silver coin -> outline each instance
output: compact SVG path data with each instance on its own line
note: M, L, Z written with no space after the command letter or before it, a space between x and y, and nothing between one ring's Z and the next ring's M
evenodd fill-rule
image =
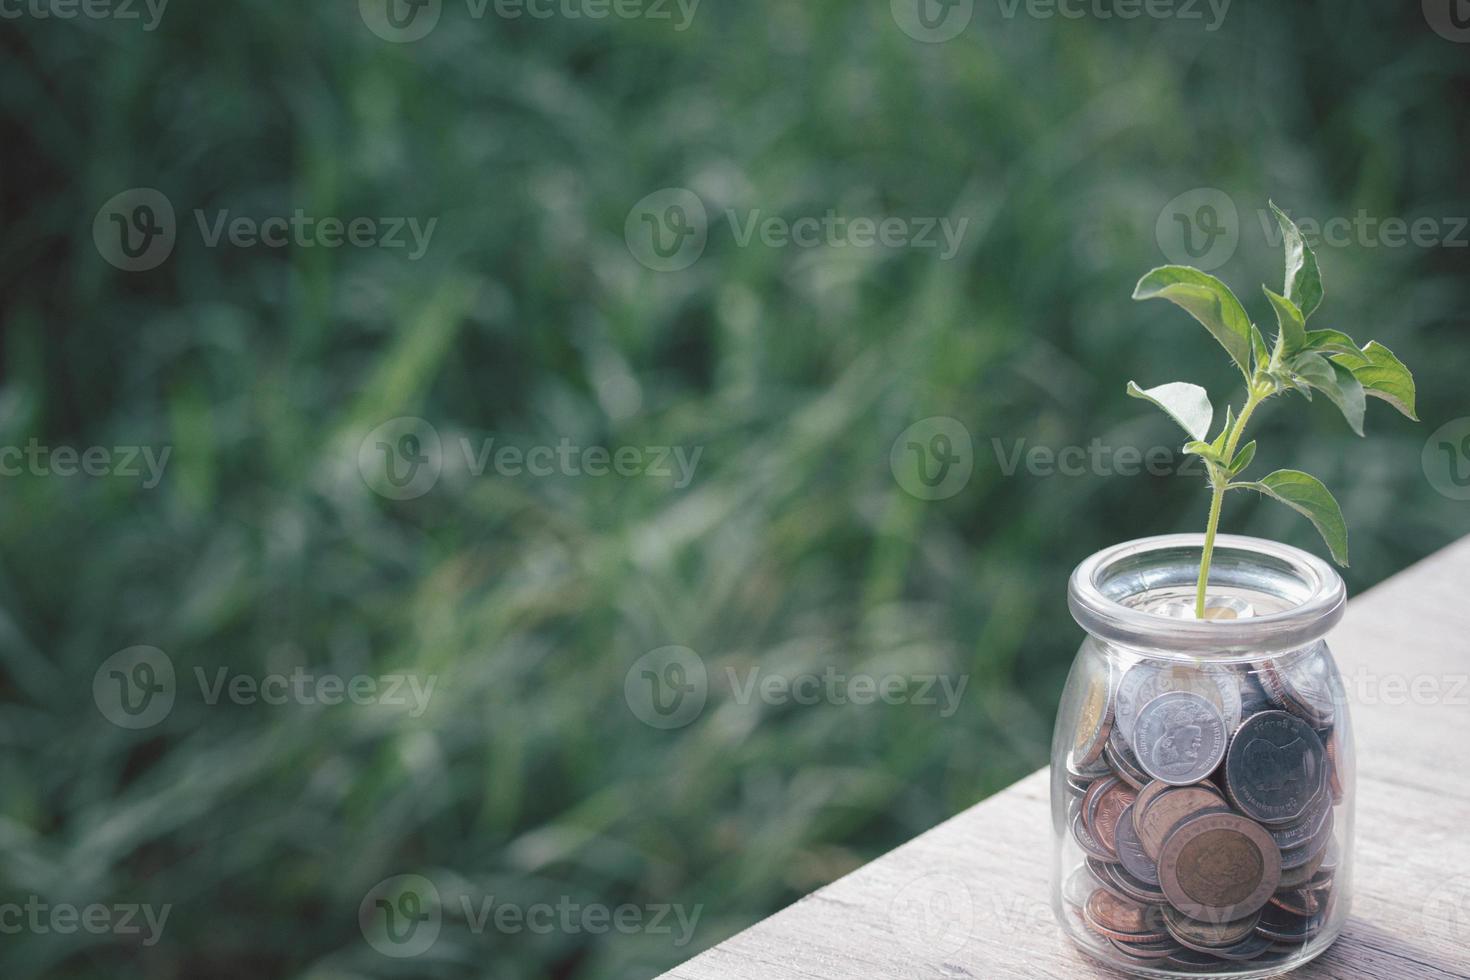
M1144 706L1136 721L1133 738L1134 752L1142 768L1155 779L1171 785L1182 786L1200 782L1213 773L1225 757L1229 741L1229 730L1219 710L1206 698L1194 693L1180 691L1160 695Z
M1325 749L1317 733L1301 718L1283 711L1270 711L1254 715L1244 723L1231 744L1226 765L1227 793L1241 812L1265 824L1277 826L1297 823L1307 814L1325 791Z
M1319 643L1304 655L1292 658L1284 663L1269 661L1263 664L1260 679L1266 691L1276 707L1296 715L1306 721L1315 729L1321 730L1333 726L1336 716L1332 664L1324 645Z
M1114 837L1119 860L1125 869L1137 879L1148 885L1157 887L1159 883L1157 864L1146 853L1139 839L1134 822L1135 805L1130 805L1123 812L1119 818Z
M1123 740L1131 746L1138 717L1144 707L1161 694L1188 691L1203 696L1218 710L1229 732L1233 732L1240 724L1242 717L1242 692L1238 675L1230 668L1215 666L1162 665L1155 663L1141 663L1135 665L1124 674L1115 695L1114 712L1114 726L1120 730Z

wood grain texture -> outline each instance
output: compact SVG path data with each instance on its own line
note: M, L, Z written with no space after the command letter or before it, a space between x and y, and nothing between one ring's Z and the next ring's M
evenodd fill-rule
M1358 745L1357 861L1353 913L1343 938L1317 961L1291 975L1306 980L1439 980L1470 977L1470 542L1469 537L1355 599L1329 640L1348 686ZM1061 978L1117 976L1077 954L1055 925L1049 903L1050 819L1048 774L1044 769L664 975L667 980L875 980L879 978Z

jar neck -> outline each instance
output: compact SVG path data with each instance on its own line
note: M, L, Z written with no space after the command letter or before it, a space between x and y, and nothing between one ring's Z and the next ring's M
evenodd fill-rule
M1218 536L1210 578L1210 593L1222 606L1249 610L1243 618L1203 621L1164 614L1163 610L1180 597L1192 594L1197 580L1204 539L1199 533L1153 537L1120 544L1092 555L1076 568L1069 583L1069 604L1074 618L1089 634L1102 640L1186 661L1248 659L1250 655L1291 651L1318 641L1343 617L1346 589L1338 573L1324 561L1299 549L1262 539L1232 535Z

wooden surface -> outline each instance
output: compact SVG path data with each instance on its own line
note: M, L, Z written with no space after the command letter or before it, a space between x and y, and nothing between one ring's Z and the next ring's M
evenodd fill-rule
M1343 980L1470 978L1470 636L1470 544L1470 537L1353 600L1342 623L1329 638L1352 701L1359 757L1356 883L1352 916L1343 938L1321 958L1291 976ZM1086 959L1066 942L1054 922L1049 903L1050 824L1047 773L1041 771L664 975L667 980L778 980L912 978L1060 978L1117 976Z

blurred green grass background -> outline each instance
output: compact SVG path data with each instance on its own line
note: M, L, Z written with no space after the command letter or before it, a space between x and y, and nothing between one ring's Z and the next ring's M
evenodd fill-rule
M163 483L24 475L0 479L0 900L172 905L163 941L49 933L0 936L1 973L10 978L638 978L666 969L1045 764L1053 706L1080 635L1064 606L1067 572L1096 548L1136 535L1202 529L1207 499L1196 479L1003 475L991 445L1177 445L1167 420L1122 394L1125 381L1193 380L1239 403L1223 352L1178 310L1128 300L1138 275L1164 261L1154 226L1168 201L1196 187L1220 188L1241 207L1241 248L1219 273L1265 323L1259 282L1279 287L1280 260L1255 215L1271 196L1297 216L1466 216L1470 50L1429 30L1416 4L1235 4L1218 32L1189 21L1005 17L985 3L958 39L922 45L898 29L886 2L702 3L686 32L656 20L475 19L457 2L423 41L390 45L366 29L355 3L175 3L155 31L89 19L0 22L1 241L0 445L172 446ZM1421 426L1374 402L1364 444L1323 400L1263 412L1260 466L1312 470L1339 494L1354 537L1349 586L1358 592L1470 529L1466 506L1436 493L1419 465L1425 438L1467 408L1466 249L1354 245L1318 249L1329 297L1314 323L1385 342L1419 374ZM365 433L397 415L428 418L444 436L533 444L703 447L696 479L446 476L430 494L397 503L372 494L354 465ZM163 724L135 733L107 723L90 695L99 663L135 643L164 649L185 679L195 671L434 674L432 709L205 704L184 692ZM357 905L377 881L406 872L495 901L702 906L693 943L662 935L477 933L453 914L425 957L392 960L363 941ZM193 209L250 214L438 217L433 245L419 262L387 249L205 248ZM947 216L971 222L952 261L922 249L739 247L720 216L728 208L777 215ZM725 672L850 672L966 675L970 684L954 717L916 706L738 704ZM150 273L117 272L93 248L92 219L105 200L131 187L158 187L179 211L179 245ZM713 216L706 253L686 271L654 273L629 254L623 224L635 202L665 186L695 190ZM624 675L643 653L672 643L695 649L711 671L709 705L688 728L658 732L623 701ZM936 414L960 419L975 439L975 475L956 497L925 503L895 483L888 450L907 425ZM1282 508L1233 499L1225 526L1322 551L1309 524Z

